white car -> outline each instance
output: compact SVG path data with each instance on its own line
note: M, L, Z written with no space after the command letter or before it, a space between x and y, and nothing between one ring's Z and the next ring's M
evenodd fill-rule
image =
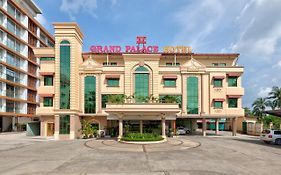
M182 135L189 134L192 132L188 129L183 127L178 127L177 130L177 135Z
M264 130L260 136L260 139L266 143L271 143L271 142L276 144L281 145L281 130Z

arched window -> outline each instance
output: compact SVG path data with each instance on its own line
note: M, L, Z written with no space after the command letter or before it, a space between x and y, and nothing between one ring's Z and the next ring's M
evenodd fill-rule
M70 43L67 41L65 40L60 43L60 109L70 109Z
M96 77L92 76L87 76L86 78L85 76L84 83L85 87L84 92L84 112L87 113L95 113L96 111Z
M146 67L142 66L141 66L136 69L135 70L134 80L135 86L135 98L136 102L146 102L149 95L149 71Z
M192 76L187 78L187 113L190 114L198 114L198 78Z

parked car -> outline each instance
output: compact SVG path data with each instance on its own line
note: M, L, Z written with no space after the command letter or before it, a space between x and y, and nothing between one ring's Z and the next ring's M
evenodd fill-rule
M264 130L260 136L260 139L266 143L274 143L280 145L281 145L281 130Z
M191 130L187 128L183 127L178 127L177 130L177 135L181 135L190 134L191 132Z

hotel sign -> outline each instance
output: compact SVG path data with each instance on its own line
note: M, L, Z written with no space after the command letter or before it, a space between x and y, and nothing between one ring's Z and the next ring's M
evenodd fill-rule
M90 47L90 51L93 53L160 53L159 48L158 46L152 46L150 45L146 46L146 37L144 36L137 36L136 39L136 46L132 45L128 45L123 48L121 46L115 45L103 46L97 45L93 45ZM191 47L189 46L167 46L163 47L163 53L191 53Z

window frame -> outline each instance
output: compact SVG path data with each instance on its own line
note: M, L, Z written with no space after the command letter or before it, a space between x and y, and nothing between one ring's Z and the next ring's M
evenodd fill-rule
M214 108L217 109L222 109L223 107L223 102L221 101L214 101ZM220 104L221 105L216 105L216 104Z
M43 97L43 107L53 107L53 97Z
M223 80L221 79L214 78L213 81L213 85L215 88L219 88L223 87ZM217 83L220 82L220 85L216 84L217 81Z
M176 79L164 79L164 82L163 83L164 87L176 87ZM170 82L171 84L169 84ZM172 83L172 82L173 82L174 83Z
M228 87L238 87L238 76L228 76ZM235 78L235 82L236 83L232 84L234 81ZM232 79L233 82L231 82Z
M44 78L44 86L53 86L53 76L51 75L45 75ZM50 80L47 79L50 78L51 78L51 83L52 84L48 84L48 80L49 82Z
M238 98L228 98L228 108L238 108ZM235 100L236 105L233 106L229 103L232 101Z
M117 78L110 78L108 79L107 80L107 87L119 87L120 86L119 83L120 85L120 80ZM112 82L110 81L117 83L115 85L114 83L112 84L108 82ZM116 81L117 82L115 82L115 81Z
M70 134L70 115L61 115L59 118L59 134Z

